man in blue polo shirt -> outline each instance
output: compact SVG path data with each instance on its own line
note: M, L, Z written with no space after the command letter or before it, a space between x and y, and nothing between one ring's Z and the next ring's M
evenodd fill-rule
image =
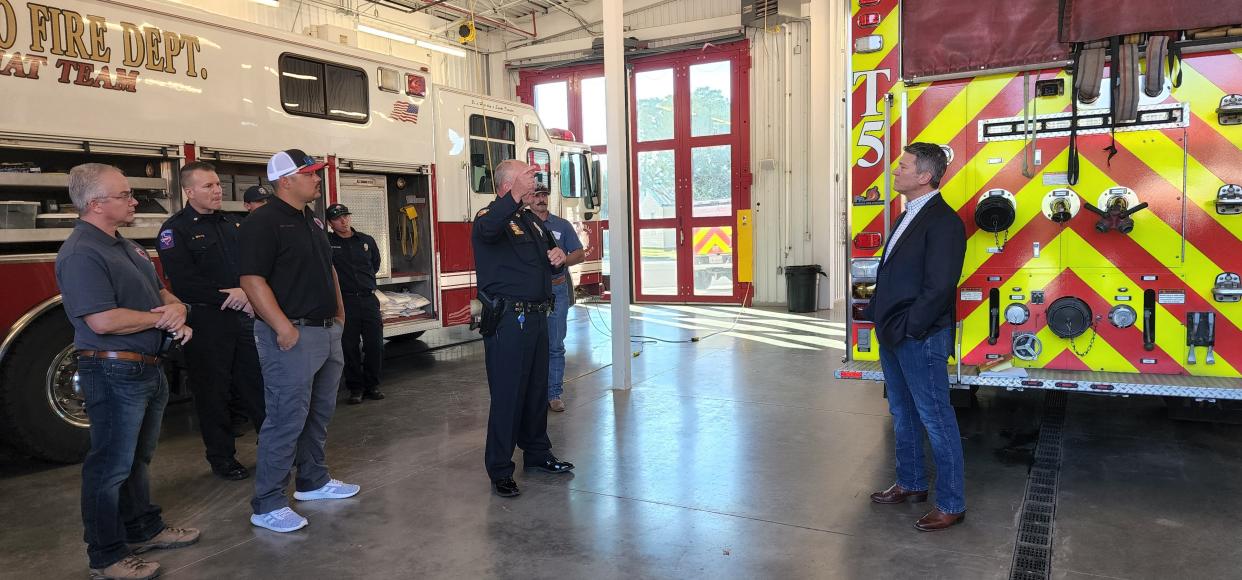
M183 547L198 542L199 530L166 527L159 506L151 503L148 470L159 437L162 417L170 392L160 363L166 334L183 344L189 341L193 331L184 324L189 309L163 287L144 247L124 238L117 229L132 222L137 203L122 172L114 166L91 163L72 168L67 187L80 218L56 257L55 271L65 310L74 329L74 344L79 351L78 378L85 397L91 432L91 449L83 463L81 507L92 579L143 579L158 576L159 565L136 556L149 550Z
M545 227L554 237L558 246L567 254L562 271L553 275L552 284L554 299L554 309L548 316L549 355L548 406L552 411L562 412L566 409L561 399L565 366L565 352L564 341L567 331L567 319L568 309L571 305L572 283L569 267L583 262L585 258L585 251L572 224L566 220L549 212L549 191L541 186L534 191L531 209L542 220Z

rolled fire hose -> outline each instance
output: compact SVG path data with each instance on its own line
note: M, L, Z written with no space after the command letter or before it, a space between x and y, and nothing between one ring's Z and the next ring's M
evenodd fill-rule
M417 221L418 217L417 207L413 204L407 204L399 208L402 216L399 222L399 236L403 255L407 258L412 258L418 253L419 247L419 229Z

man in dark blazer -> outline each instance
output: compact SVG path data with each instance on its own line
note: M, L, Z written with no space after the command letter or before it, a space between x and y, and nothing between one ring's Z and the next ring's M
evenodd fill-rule
M889 488L871 495L872 502L883 504L927 501L929 488L924 463L921 427L926 428L937 469L936 508L917 521L915 527L922 531L943 530L964 520L964 458L955 413L950 404L947 364L954 336L956 292L965 253L965 229L955 211L943 200L938 188L947 166L946 154L939 146L928 143L910 143L892 175L892 188L906 197L906 209L889 239L877 274L876 293L863 314L875 323L890 410L893 415L896 453L896 483Z

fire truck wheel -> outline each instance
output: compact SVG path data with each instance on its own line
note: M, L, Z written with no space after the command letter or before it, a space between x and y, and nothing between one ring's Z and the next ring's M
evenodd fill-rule
M84 458L90 447L89 432L83 397L75 381L77 364L76 351L73 347L73 331L62 309L58 308L44 314L22 333L11 346L0 373L0 433L9 444L19 451L37 458L60 463L78 463Z
M426 331L417 331L417 332L387 337L388 341L396 343L411 341L416 340L422 336Z

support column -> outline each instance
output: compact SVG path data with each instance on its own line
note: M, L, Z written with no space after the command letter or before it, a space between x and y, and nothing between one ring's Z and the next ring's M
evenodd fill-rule
M608 151L609 247L611 299L612 388L627 390L631 387L630 300L630 265L631 261L630 198L628 187L629 155L626 110L628 109L627 86L623 40L624 13L622 0L603 0L603 11L607 144Z
M810 102L828 104L811 108L811 175L809 180L812 212L812 257L829 275L827 283L820 285L819 308L831 308L834 300L843 296L845 253L843 207L846 168L842 162L843 140L847 138L841 127L844 106L842 102L844 73L841 37L847 29L844 25L844 10L839 2L816 1L810 3L811 41L811 63Z

